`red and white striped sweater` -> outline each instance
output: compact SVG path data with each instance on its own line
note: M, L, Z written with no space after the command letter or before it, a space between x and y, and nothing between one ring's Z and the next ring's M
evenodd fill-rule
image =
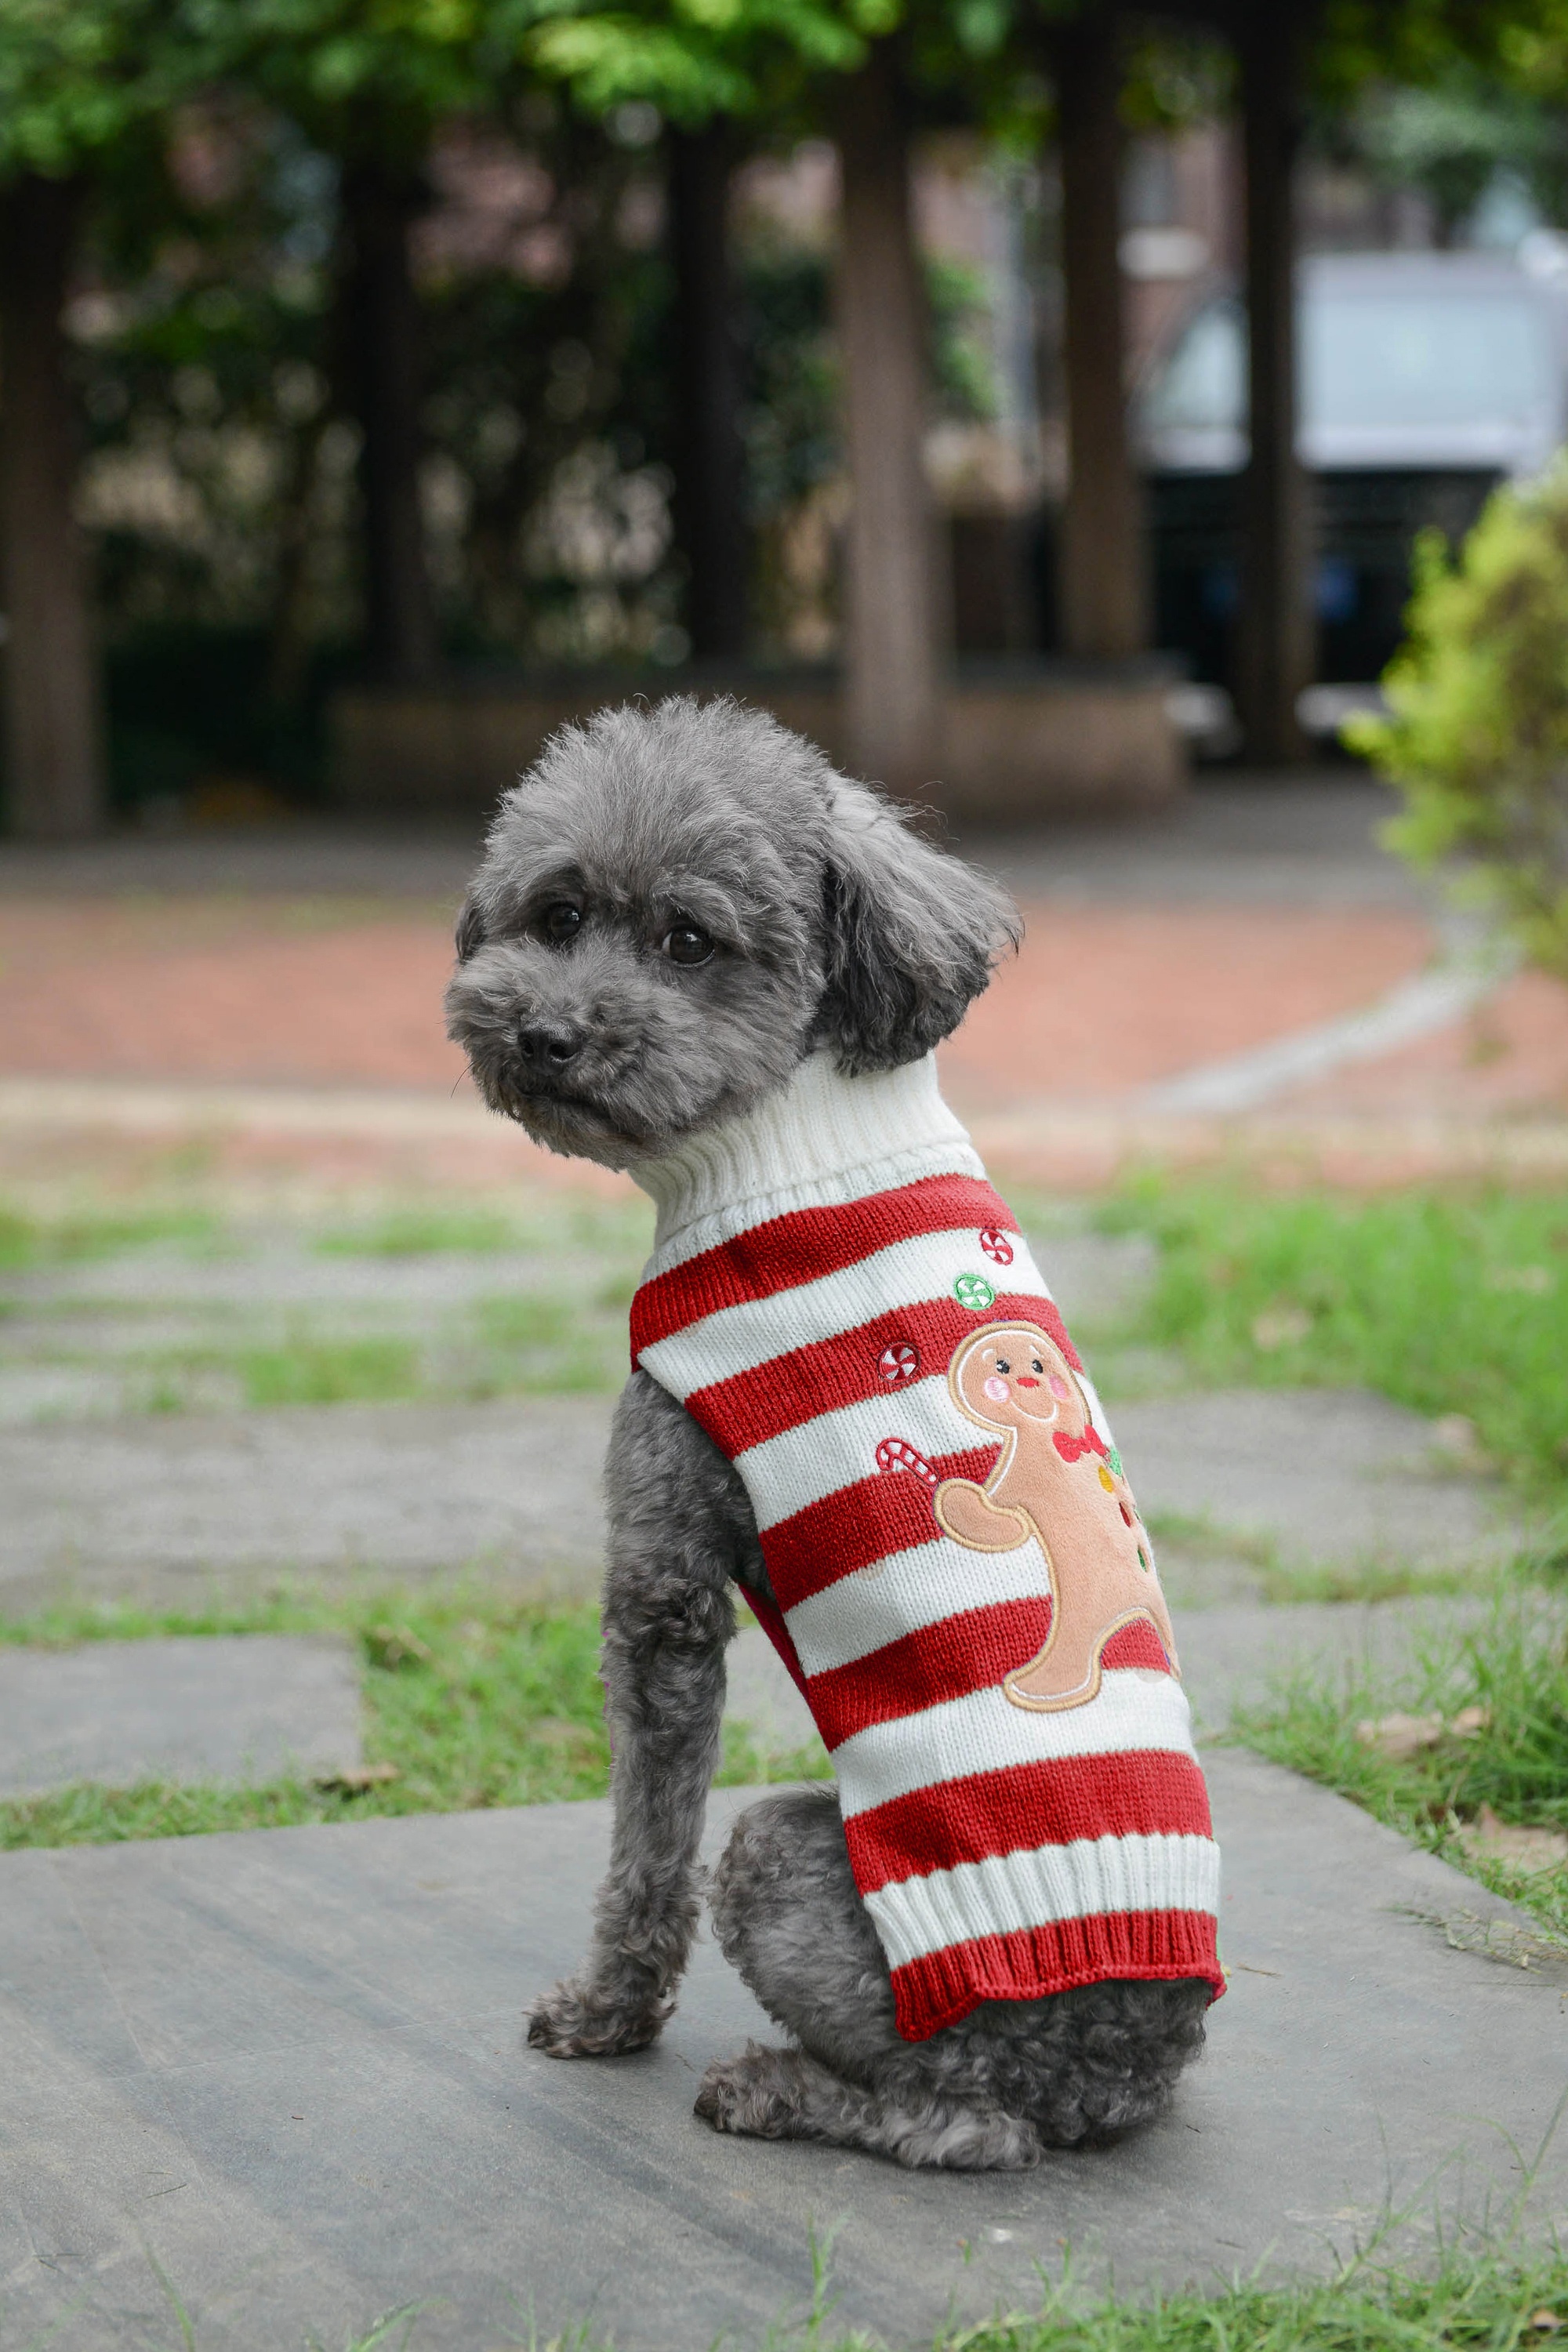
M656 1246L632 1307L633 1360L681 1402L738 1468L753 1506L777 1611L753 1604L805 1693L835 1766L853 1869L890 1964L900 2034L922 2040L988 1999L1030 2000L1099 1979L1203 1978L1223 1991L1215 1943L1219 1859L1151 1551L1098 1400L1013 1218L938 1091L933 1061L850 1080L819 1055L760 1110L635 1173L660 1208Z

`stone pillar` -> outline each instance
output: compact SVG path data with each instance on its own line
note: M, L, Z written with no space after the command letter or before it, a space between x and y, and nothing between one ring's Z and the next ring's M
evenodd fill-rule
M838 93L837 129L843 181L837 291L839 333L845 370L847 442L853 502L848 531L844 620L847 718L853 761L863 772L903 793L918 790L941 765L942 683L936 648L935 533L924 469L926 313L912 224L907 110L893 45L882 40Z
M1302 29L1297 9L1281 5L1246 12L1239 33L1246 196L1246 285L1249 333L1249 463L1242 484L1240 595L1237 644L1238 702L1247 758L1263 765L1287 764L1301 758L1305 747L1296 716L1296 698L1311 678L1314 655L1310 524L1306 480L1297 458L1297 349L1294 267L1293 168L1300 134Z
M80 206L80 189L74 184L26 173L0 195L0 598L9 629L4 655L4 735L6 791L11 828L27 838L71 838L96 831L105 819L106 784L85 555L72 508L78 454L61 319Z
M747 541L744 510L744 456L740 429L740 362L727 230L731 143L727 127L719 123L699 131L669 133L670 255L675 278L674 514L677 541L689 567L685 614L692 655L699 659L741 661L747 644Z
M1064 305L1064 361L1069 469L1062 521L1058 591L1065 650L1088 658L1120 659L1146 650L1149 619L1141 485L1130 444L1120 254L1121 137L1118 113L1121 79L1120 26L1115 9L1103 6L1057 34L1050 50L1057 92L1062 191L1061 241Z
M416 175L366 159L350 163L343 172L342 197L346 251L342 295L343 340L350 395L363 436L359 468L363 502L366 627L371 668L382 682L407 684L428 680L437 668L437 633L425 547L419 476L424 442L422 425L423 319L410 268L409 233L424 198Z

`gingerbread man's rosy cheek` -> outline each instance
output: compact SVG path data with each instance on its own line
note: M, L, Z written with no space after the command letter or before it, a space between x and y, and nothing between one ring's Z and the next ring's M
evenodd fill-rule
M1069 1389L1068 1383L1059 1374L1053 1372L1048 1379L1048 1386L1053 1395L1059 1401L1066 1401L1069 1395Z
M990 1376L983 1383L984 1395L993 1402L999 1403L1007 1402L1010 1393L1007 1382L999 1377Z

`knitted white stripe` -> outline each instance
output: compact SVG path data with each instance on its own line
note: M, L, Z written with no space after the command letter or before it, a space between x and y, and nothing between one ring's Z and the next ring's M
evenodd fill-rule
M1146 1669L1119 1668L1106 1671L1094 1701L1058 1712L1028 1711L1009 1702L999 1687L991 1687L856 1733L833 1752L846 1818L946 1780L1016 1766L1118 1753L1171 1751L1194 1759L1189 1706L1180 1685L1168 1675Z
M999 1439L963 1417L952 1402L944 1368L899 1391L837 1408L737 1454L733 1461L747 1487L761 1533L858 1479L877 1475L910 1476L910 1471L877 1472L878 1444L889 1437L903 1438L927 1457L999 1444ZM1096 1397L1086 1381L1082 1386L1098 1431L1110 1442Z
M906 1306L953 1298L953 1282L963 1272L982 1274L997 1292L1050 1296L1024 1243L1015 1243L1013 1263L1005 1268L991 1265L978 1246L975 1226L970 1223L894 1243L846 1267L767 1297L723 1307L642 1351L641 1361L663 1385L683 1400L695 1390L758 1368L783 1352L830 1339Z
M1013 1932L1095 1915L1176 1911L1218 1914L1221 1857L1213 1841L1200 1836L1159 1834L1111 1837L1013 1853L889 1885L865 1898L891 1968L975 1937Z
M891 1555L882 1561L844 1578L788 1611L785 1620L802 1667L809 1676L848 1664L906 1634L936 1624L956 1612L1046 1596L1050 1589L1041 1547L1033 1538L1008 1552L979 1553L944 1536L933 1543Z
M894 1394L875 1397L826 1412L735 1455L733 1463L744 1480L761 1533L858 1479L876 1475L911 1476L907 1469L879 1473L876 1457L879 1443L892 1436L904 1440L926 1456L987 1444L987 1433L963 1420L952 1403L943 1367L942 1372L918 1381Z
M837 1070L831 1053L811 1055L784 1087L742 1118L695 1137L665 1158L636 1164L628 1171L659 1207L654 1270L662 1270L739 1231L795 1208L837 1203L929 1173L950 1171L984 1177L984 1171L961 1123L941 1097L933 1054L899 1069L847 1080Z
M654 1252L643 1270L644 1280L668 1271L753 1228L803 1211L843 1206L930 1178L952 1175L987 1181L984 1164L970 1145L938 1143L889 1153L844 1170L822 1173L806 1181L785 1184L751 1194L734 1206L710 1213L667 1234L661 1231Z

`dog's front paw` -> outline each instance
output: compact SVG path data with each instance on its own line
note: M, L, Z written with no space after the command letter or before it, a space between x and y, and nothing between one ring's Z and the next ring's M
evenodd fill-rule
M566 1979L539 1998L528 2017L527 2038L531 2045L558 2058L622 2054L647 2046L656 2039L675 2004L669 1998L629 1999Z

